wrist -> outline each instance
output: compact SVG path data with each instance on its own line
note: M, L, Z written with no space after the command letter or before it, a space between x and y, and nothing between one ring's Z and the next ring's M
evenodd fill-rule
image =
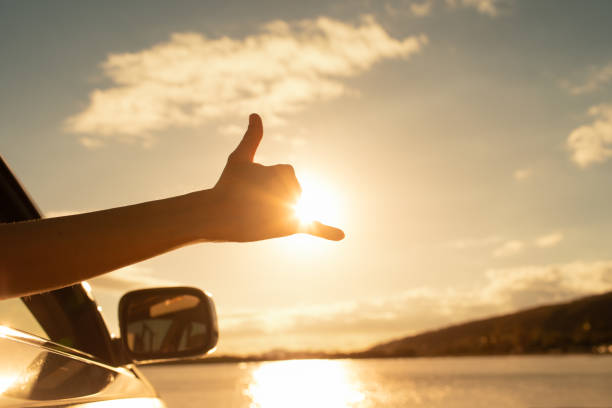
M222 203L222 199L218 191L213 188L190 193L185 196L190 208L187 229L190 231L193 241L198 242L224 241L221 233L223 225L222 224L224 207Z

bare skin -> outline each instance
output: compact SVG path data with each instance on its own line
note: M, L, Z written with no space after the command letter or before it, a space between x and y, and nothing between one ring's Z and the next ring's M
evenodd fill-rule
M342 230L317 222L302 226L294 214L292 206L300 195L301 190L292 167L288 165L263 166L252 161L263 134L261 117L253 113L249 119L249 126L240 144L230 155L219 180L213 188L175 197L90 213L10 224L0 224L0 299L32 294L67 286L155 256L186 245L202 242L246 242L286 236L301 232L336 241L345 238Z

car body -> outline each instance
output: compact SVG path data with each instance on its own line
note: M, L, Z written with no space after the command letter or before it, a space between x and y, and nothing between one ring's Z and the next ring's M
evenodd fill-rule
M201 356L213 350L216 345L218 334L214 305L210 296L195 288L162 288L131 292L122 299L120 316L122 338L112 338L88 286L85 282L49 292L0 302L0 407L40 407L44 406L79 407L165 407L164 403L135 364ZM164 341L154 349L146 348L135 349L134 343L135 327L148 330L160 321L159 313L142 317L143 304L151 310L150 299L159 299L173 295L173 300L187 300L198 303L198 310L192 308L188 319L200 319L201 322L184 321L185 315L178 320L176 310L164 311L169 326L183 328L200 327L198 332L178 346L182 333L166 329ZM0 157L0 222L15 222L41 218L41 214L2 159Z

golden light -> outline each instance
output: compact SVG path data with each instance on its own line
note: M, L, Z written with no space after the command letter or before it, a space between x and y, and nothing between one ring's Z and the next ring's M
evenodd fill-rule
M308 224L314 221L319 221L331 225L335 225L339 223L339 203L336 195L331 188L318 178L309 173L299 174L299 181L302 188L302 196L294 206L295 214L302 224Z
M316 407L321 408L336 408L351 407L363 401L365 396L358 381L351 376L351 372L343 361L320 360L295 360L289 361L263 363L252 372L252 380L246 392L252 401L250 407L255 408Z

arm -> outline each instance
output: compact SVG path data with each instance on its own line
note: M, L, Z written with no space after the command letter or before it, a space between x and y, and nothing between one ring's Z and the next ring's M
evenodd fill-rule
M219 180L213 188L175 197L112 209L71 216L0 225L0 298L22 296L65 286L135 263L192 243L216 241L246 242L284 236L302 232L333 240L340 240L345 236L341 230L316 222L308 226L301 225L294 215L292 205L300 195L300 188L291 165L263 166L252 161L263 134L263 127L259 116L251 115L247 132L236 150L231 154Z

